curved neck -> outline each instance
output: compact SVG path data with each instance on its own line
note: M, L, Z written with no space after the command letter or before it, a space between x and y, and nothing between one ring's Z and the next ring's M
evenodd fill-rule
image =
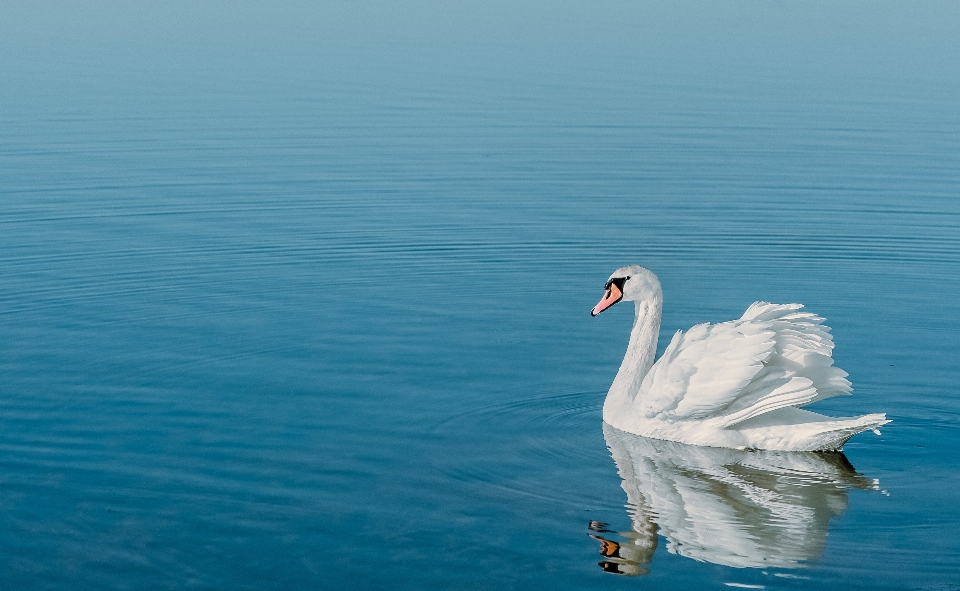
M639 390L643 379L654 363L662 312L662 295L658 293L652 297L635 303L635 319L626 353L619 370L608 392L606 404L616 405L631 403Z

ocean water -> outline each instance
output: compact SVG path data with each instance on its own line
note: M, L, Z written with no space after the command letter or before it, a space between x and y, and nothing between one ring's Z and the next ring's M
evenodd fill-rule
M329 2L318 3L4 3L0 11L0 582L4 589L729 589L959 589L960 585L960 40L957 3L563 2ZM817 403L813 410L837 416L888 412L882 435L858 434L840 454L777 454L694 448L630 437L601 424L601 402L622 358L633 313L627 305L590 318L610 271L637 262L659 274L665 297L660 349L677 329L735 318L754 300L803 303L833 327L836 364L849 372L854 395Z

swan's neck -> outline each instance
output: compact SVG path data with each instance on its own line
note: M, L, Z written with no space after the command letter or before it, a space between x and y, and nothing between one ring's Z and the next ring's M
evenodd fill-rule
M662 297L658 292L656 296L635 302L635 319L626 353L619 370L609 390L605 405L618 406L625 403L631 403L639 390L643 379L654 363L662 312Z

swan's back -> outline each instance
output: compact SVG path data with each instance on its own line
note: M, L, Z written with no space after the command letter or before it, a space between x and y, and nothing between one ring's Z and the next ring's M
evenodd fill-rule
M772 411L787 407L800 407L820 399L849 393L851 389L846 372L833 366L833 342L829 329L818 315L801 310L801 304L776 304L757 302L750 306L740 319L723 323L696 325L685 333L678 331L661 357L645 376L636 399L639 412L648 419L676 423L689 421L708 422L714 427L727 428Z

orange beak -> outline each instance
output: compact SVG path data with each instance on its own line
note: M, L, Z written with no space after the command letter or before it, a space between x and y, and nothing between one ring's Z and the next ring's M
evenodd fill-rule
M617 303L622 299L623 295L615 283L610 283L601 301L595 306L591 312L591 316L596 316L606 309Z

